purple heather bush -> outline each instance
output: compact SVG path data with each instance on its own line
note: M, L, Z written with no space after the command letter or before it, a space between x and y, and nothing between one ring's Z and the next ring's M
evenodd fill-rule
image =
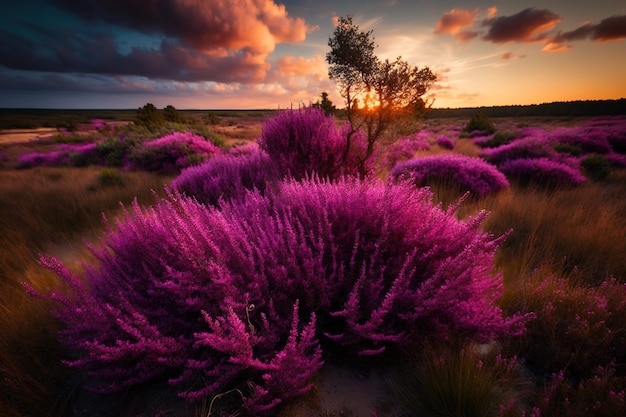
M310 106L295 110L293 109L282 111L268 121L263 125L261 137L257 141L261 149L267 153L280 172L288 173L298 180L314 174L324 178L333 178L340 175L346 149L346 137L338 131L333 117L325 115L322 109Z
M475 158L458 154L444 154L411 159L411 160L396 165L390 174L392 178L399 178L404 177L409 178L416 186L425 186L440 181L450 181L459 186L464 190L468 191L474 196L480 197L507 189L509 184L504 174L499 171L496 167L479 158Z
M571 145L580 147L585 153L606 153L611 151L611 146L607 138L607 135L603 128L595 127L586 127L588 128L582 127L560 128L556 129L548 134L548 140L549 140L555 143Z
M530 183L549 186L558 185L578 185L585 182L585 176L581 174L580 170L564 163L547 158L537 158L535 159L516 159L505 161L498 166L499 170L505 174L509 179L513 179L523 185Z
M551 141L544 136L537 136L533 137L529 137L513 140L512 142L493 148L486 148L481 150L479 155L489 162L498 166L506 161L520 159L543 158L558 158L558 154L554 149Z
M207 159L220 152L220 148L215 145L209 140L203 137L190 132L175 132L151 141L145 142L140 146L135 148L132 153L131 159L136 167L149 171L168 173L178 172L182 169L199 163Z
M454 141L446 135L442 134L437 137L435 143L439 146L444 149L451 150L453 150L455 146Z
M246 199L221 203L221 207L210 207L174 192L151 207L135 205L103 235L100 246L90 248L96 263L86 266L84 277L74 275L54 259L42 258L42 264L55 272L68 287L68 291L52 290L45 297L55 302L54 314L65 324L60 336L65 344L83 354L67 363L89 371L102 391L113 391L156 378L166 378L178 387L182 396L196 399L238 387L250 415L270 415L279 403L310 388L309 379L322 365L321 338L327 348L367 355L381 354L388 346L405 345L426 336L443 338L460 333L479 341L521 334L527 317L505 317L495 302L502 293L502 276L493 269L494 254L502 240L480 229L485 213L461 222L451 209L445 210L433 204L431 192L405 183L389 185L373 180L340 179L334 182L290 179L267 188L264 195L251 192Z
M398 162L410 159L414 157L418 151L426 151L431 149L430 143L425 139L419 139L416 135L402 136L396 141L386 147L384 154L384 161L383 163L385 167L393 168Z
M267 154L257 149L248 153L218 155L199 165L184 169L178 177L172 183L173 188L206 204L216 205L222 199L228 200L244 198L248 190L256 190L263 193L268 182L279 180L279 173L276 167Z

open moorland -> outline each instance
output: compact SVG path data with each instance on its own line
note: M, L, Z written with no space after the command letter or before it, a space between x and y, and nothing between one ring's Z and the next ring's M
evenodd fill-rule
M490 117L480 113L455 117L433 117L394 127L367 159L365 137L347 133L344 118L328 116L315 107L281 111L154 112L146 107L137 111L42 112L36 117L2 113L0 137L0 408L2 416L357 416L617 416L626 414L626 115Z

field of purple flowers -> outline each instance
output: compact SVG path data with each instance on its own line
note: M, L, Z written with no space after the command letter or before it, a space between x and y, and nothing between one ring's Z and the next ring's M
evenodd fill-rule
M385 140L367 162L368 176L358 177L366 140L359 134L349 137L341 122L312 107L280 112L265 121L259 138L245 145L227 147L217 139L190 131L147 137L128 129L113 130L97 120L97 133L68 142L50 143L14 157L18 174L40 169L105 169L99 186L142 170L172 180L153 204L134 202L108 218L98 238L89 241L79 267L43 254L39 272L54 284L48 286L19 274L2 278L23 283L32 305L43 304L52 314L45 320L58 326L58 345L59 358L81 382L73 394L57 393L67 405L56 409L59 415L80 415L78 398L86 387L109 410L89 411L94 415L126 415L130 398L157 391L192 407L169 412L180 415L213 415L288 416L292 405L314 394L319 371L327 366L386 369L390 396L370 415L580 416L613 416L626 414L626 238L626 204L617 196L626 192L626 117L577 120L559 127L498 121L493 133L467 128L473 124L429 120L423 130ZM23 393L10 389L16 374L7 358L0 371L7 394L0 404L18 415L25 413ZM312 410L313 416L333 415L341 410ZM5 312L12 312L9 298L1 298Z

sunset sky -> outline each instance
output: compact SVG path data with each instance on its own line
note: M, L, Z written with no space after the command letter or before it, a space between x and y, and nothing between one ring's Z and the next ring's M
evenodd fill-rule
M333 82L328 79L325 56L337 16L351 15L362 30L373 30L380 59L402 57L413 65L430 67L440 79L429 93L435 100L434 107L465 107L540 103L558 101L626 98L626 0L573 1L569 0L508 1L326 0L16 0L3 4L0 16L0 107L69 108L137 108L150 101L159 108L170 104L180 109L226 109L283 108L317 99L324 90L339 107L344 107Z

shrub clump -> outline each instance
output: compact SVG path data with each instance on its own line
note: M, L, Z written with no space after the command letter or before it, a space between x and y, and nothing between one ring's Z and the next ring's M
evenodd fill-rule
M257 141L261 149L266 152L277 167L279 171L289 174L298 180L314 174L324 178L332 178L337 177L344 161L344 153L346 149L346 138L337 130L333 117L325 115L322 109L312 106L296 109L292 109L280 112L263 125L261 137Z
M54 314L66 325L61 335L65 344L83 354L68 364L86 369L100 384L94 388L110 392L157 378L168 378L187 398L198 398L235 388L239 388L250 415L268 415L281 402L310 388L308 380L322 365L321 338L327 348L369 355L382 354L387 347L408 344L426 335L445 339L450 333L466 335L480 341L499 336L520 334L525 318L504 316L495 303L502 291L502 276L493 272L493 258L501 240L480 229L485 213L465 221L433 204L431 192L408 184L386 185L373 181L340 180L334 183L312 180L301 182L290 180L267 189L264 195L253 193L246 199L212 208L175 193L145 209L136 204L103 236L100 246L91 248L96 263L86 268L84 277L75 276L54 259L42 258L42 264L55 272L69 286L66 292L54 290L46 295L55 302Z
M447 136L442 134L437 137L435 143L443 149L452 150L454 149L455 145L453 140Z
M460 186L463 190L468 191L475 197L482 197L489 194L498 192L508 188L509 184L504 174L495 167L479 158L474 158L458 154L445 154L415 158L397 165L390 174L392 178L406 177L411 179L414 184L418 186L429 185L436 181L451 182Z
M585 177L576 169L563 163L547 158L534 158L530 159L515 159L506 161L499 165L500 171L504 173L509 179L513 179L522 185L534 184L548 186L553 186L561 184L566 185L579 185L585 182Z
M243 198L248 191L256 190L263 193L268 183L279 179L279 173L276 167L267 154L257 149L242 153L218 155L199 165L184 169L181 173L172 183L173 188L206 204L215 205L221 200L237 200Z
M474 132L482 132L485 134L493 134L496 130L494 123L483 113L479 112L472 115L466 126L463 128L463 132L471 133Z
M601 181L607 178L611 171L611 165L604 155L598 154L594 154L586 157L581 161L581 167L585 175L589 178L594 181Z
M131 158L136 166L147 171L166 173L171 173L178 172L182 169L199 163L207 159L220 152L220 148L215 145L210 141L203 137L189 132L175 132L154 140L142 143L142 146L136 148L132 154Z

